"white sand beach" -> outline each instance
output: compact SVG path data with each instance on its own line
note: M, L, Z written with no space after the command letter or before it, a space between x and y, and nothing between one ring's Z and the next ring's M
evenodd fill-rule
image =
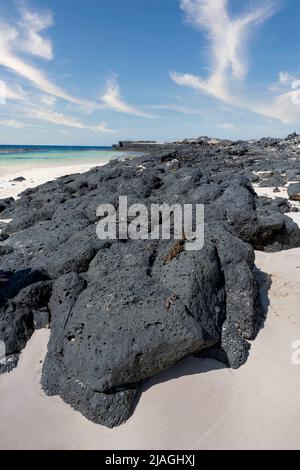
M39 384L43 359L46 353L49 330L36 331L21 355L18 367L10 373L0 376L0 449L207 449L300 449L300 367L294 359L300 356L293 348L295 341L300 340L300 248L288 251L272 254L256 252L256 264L259 271L270 274L270 282L261 274L261 291L263 302L269 308L264 327L252 344L249 359L243 367L236 371L228 369L215 360L187 358L171 369L145 382L142 393L134 414L129 421L118 428L110 430L87 421L82 415L74 411L58 397L46 397ZM36 171L26 176L26 182L19 183L18 190L54 177L54 173ZM1 197L15 195L17 190L12 184L1 185ZM59 168L56 175L69 173L71 169ZM269 188L258 189L258 193L273 193ZM300 224L300 213L293 213L292 217ZM286 195L286 188L281 192Z
M48 163L41 164L40 161L37 168L35 164L18 165L17 170L10 165L0 165L0 199L7 197L12 197L16 198L21 192L30 187L35 187L46 182L65 175L76 173L81 173L87 171L96 166L104 165L106 162L101 163L96 165L95 162L82 164L82 163L69 164L63 163L53 165L53 163ZM12 180L19 177L23 177L26 180L18 182Z

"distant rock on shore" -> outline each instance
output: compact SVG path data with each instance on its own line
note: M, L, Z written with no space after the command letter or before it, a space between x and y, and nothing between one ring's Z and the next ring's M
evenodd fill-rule
M300 201L300 183L296 183L294 184L290 184L288 188L288 194L290 199L296 201Z
M36 328L50 324L51 334L42 376L42 385L47 394L58 395L92 421L111 427L121 424L131 415L141 381L158 373L190 354L212 355L223 360L229 367L238 368L247 360L250 339L255 338L260 326L260 306L254 268L254 250L276 251L300 246L300 229L285 213L291 209L287 202L258 198L250 182L271 186L287 182L289 172L300 172L300 136L293 135L285 139L263 139L259 141L235 142L204 138L167 144L125 142L117 148L146 152L143 156L122 161L116 160L83 174L67 176L26 191L15 201L0 201L1 218L13 219L3 233L7 239L2 243L1 266L4 281L0 283L0 340L5 342L8 355L15 356L23 349ZM116 206L120 195L128 195L128 204L143 203L149 208L151 204L205 204L205 247L199 251L176 250L175 240L101 241L96 236L96 210L99 205L110 203Z
M13 179L13 182L22 182L26 180L26 178L22 176L18 177L17 177Z

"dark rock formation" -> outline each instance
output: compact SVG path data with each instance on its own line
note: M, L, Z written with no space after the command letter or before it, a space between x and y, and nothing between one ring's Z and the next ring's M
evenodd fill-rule
M291 203L286 199L281 197L277 197L273 199L271 198L265 197L261 197L260 199L263 205L268 207L269 209L280 212L285 214L286 213L292 212L293 207Z
M14 202L14 200L11 196L10 198L1 199L0 202L0 213L2 213L8 206Z
M290 200L299 201L300 201L300 183L296 183L294 184L290 184L288 188L288 193Z
M35 329L50 325L51 335L42 376L42 386L49 395L59 394L64 400L91 420L110 427L120 424L132 414L139 383L167 368L189 354L212 355L222 360L231 367L238 368L246 361L249 351L248 340L255 337L258 327L258 290L254 270L254 249L271 251L300 246L300 229L285 214L289 208L287 201L258 198L249 181L264 181L259 172L268 171L276 175L276 184L286 178L287 169L296 166L291 147L299 150L298 137L293 136L285 140L269 139L253 142L212 141L206 138L164 146L146 143L152 154L122 161L115 160L103 167L96 168L84 174L63 177L23 193L22 197L4 208L1 217L14 219L3 230L4 241L1 245L0 312L0 340L5 341L11 362L16 359ZM205 245L201 251L185 251L185 240L99 240L96 235L97 207L102 203L118 205L120 195L128 197L128 204L142 203L149 208L151 204L205 204ZM127 150L130 143L123 143L122 149ZM135 144L135 150L142 152L143 148ZM288 148L292 160L286 157Z
M17 177L12 180L14 182L22 182L26 180L26 178L21 176L19 177Z
M8 239L9 237L9 235L8 234L0 233L0 242L2 242Z

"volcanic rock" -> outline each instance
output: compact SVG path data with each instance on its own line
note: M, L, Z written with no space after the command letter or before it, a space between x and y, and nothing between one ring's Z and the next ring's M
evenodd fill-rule
M10 205L14 202L14 198L10 197L10 198L1 199L0 202L0 213L2 212Z
M294 201L300 201L300 183L296 183L294 184L290 184L288 188L288 194L290 199Z
M14 182L22 182L26 180L26 178L21 176L19 177L17 177L12 180Z
M159 373L190 354L212 355L235 369L244 364L249 353L249 340L256 338L259 322L259 299L254 267L254 249L272 251L300 247L300 229L285 213L289 204L283 201L271 202L257 196L248 177L253 181L260 172L269 171L273 174L270 184L285 178L287 169L297 166L294 157L300 147L295 136L290 139L247 142L231 142L203 138L166 145L143 143L131 144L136 151L143 151L144 144L148 154L125 160L116 160L83 174L66 176L24 192L18 200L8 202L0 217L13 220L3 228L3 234L10 237L1 247L0 318L0 339L6 343L8 356L13 364L35 329L50 326L51 334L42 375L42 386L48 395L59 395L69 404L94 422L110 427L119 425L132 414L140 382ZM205 204L204 248L188 252L185 237L180 240L99 240L96 233L97 209L100 204L119 205L119 196L127 196L129 205L142 202L149 210L152 204ZM123 143L121 148L126 151L131 143Z

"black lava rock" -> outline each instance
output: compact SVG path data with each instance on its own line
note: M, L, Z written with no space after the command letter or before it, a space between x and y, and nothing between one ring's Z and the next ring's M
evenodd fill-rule
M14 182L22 182L26 180L26 178L21 176L19 177L17 177L12 180Z
M2 199L0 201L0 213L2 212L14 202L14 198L10 198L12 197L8 198Z
M288 188L288 194L290 199L296 201L300 201L300 183L296 183L294 184L290 184Z
M140 382L170 367L185 356L212 354L234 369L244 364L249 354L249 340L256 337L259 300L254 267L254 249L272 251L300 246L300 231L297 225L285 215L289 206L284 200L272 202L257 196L247 175L255 182L262 171L272 172L271 185L285 180L287 168L297 167L294 156L298 148L298 136L286 140L268 139L252 142L211 141L207 137L168 145L145 144L148 154L121 161L117 159L104 166L79 175L66 176L24 192L18 200L3 205L2 218L14 219L3 230L4 237L9 235L9 245L1 245L0 312L0 340L5 341L11 365L36 329L50 326L51 334L42 375L42 386L48 395L58 395L92 421L110 427L118 425L131 416ZM118 206L120 196L128 196L128 204L141 203L150 208L151 204L205 204L205 245L200 251L185 250L185 240L99 240L96 233L97 206L109 203ZM143 144L135 144L135 150L143 150ZM131 143L122 143L122 149L127 150Z

